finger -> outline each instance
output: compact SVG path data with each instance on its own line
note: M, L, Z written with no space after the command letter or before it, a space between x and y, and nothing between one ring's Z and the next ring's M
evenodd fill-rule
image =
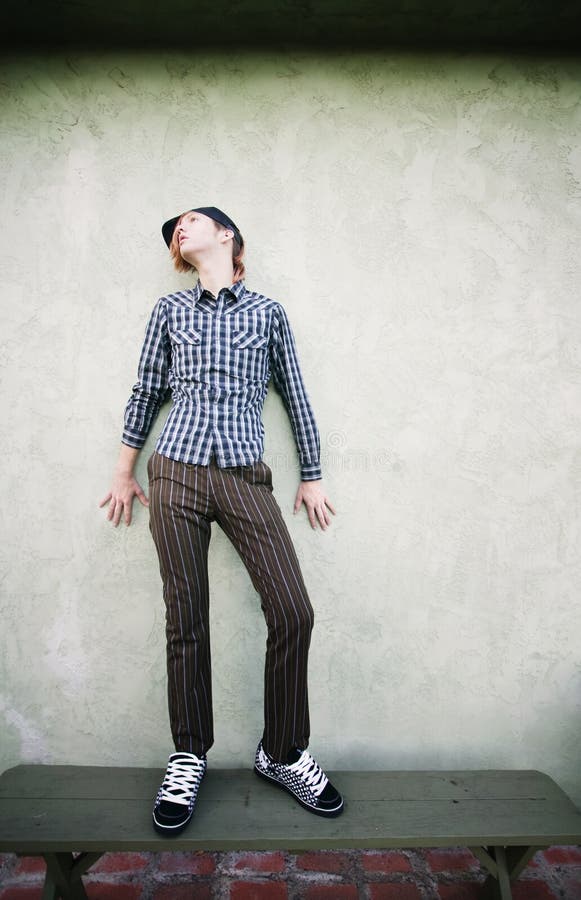
M313 507L310 507L308 510L309 519L312 527L315 531L317 527L316 522L315 512Z
M325 503L326 505L331 511L334 515L336 514L336 510L335 508L327 498L325 496Z
M112 496L111 492L109 492L101 501L99 504L99 508L101 508L108 502L109 502Z
M143 506L147 507L149 505L149 501L148 499L142 490L140 490L136 492L139 500L141 502Z
M132 504L130 503L129 503L125 505L125 512L124 517L125 523L128 527L131 523Z
M107 514L107 518L110 522L113 518L115 513L116 503L117 501L113 498L111 498L111 500Z
M113 519L113 523L115 527L117 527L121 518L123 512L124 506L122 501L118 501L116 504Z
M318 517L321 525L322 530L326 530L329 523L330 523L325 513L324 507L317 510Z

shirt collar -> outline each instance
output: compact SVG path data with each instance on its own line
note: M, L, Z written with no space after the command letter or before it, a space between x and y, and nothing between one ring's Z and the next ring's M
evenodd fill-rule
M225 290L225 299L227 304L239 302L242 298L245 291L244 279L240 278ZM199 279L198 280L193 290L193 297L194 303L198 302L205 290ZM211 302L214 302L207 293L204 298L207 299Z

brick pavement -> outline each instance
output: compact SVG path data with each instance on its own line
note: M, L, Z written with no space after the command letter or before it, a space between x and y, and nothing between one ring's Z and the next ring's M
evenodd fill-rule
M90 900L482 900L480 887L486 875L477 859L465 848L435 849L376 851L349 850L290 853L280 851L258 852L211 852L109 853L102 857L83 878ZM581 900L581 847L552 847L535 855L513 888L513 900ZM0 858L0 900L40 900L45 869L43 859L2 854Z

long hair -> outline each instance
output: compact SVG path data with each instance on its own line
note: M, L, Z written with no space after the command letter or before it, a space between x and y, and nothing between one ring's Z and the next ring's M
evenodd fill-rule
M183 216L180 216L175 227L169 249L173 260L175 269L179 272L197 271L195 267L181 256L179 248L178 227ZM240 243L234 235L232 241L232 260L234 271L233 276L235 282L244 277L245 271L245 267L242 261L245 252L244 241L240 233ZM216 231L223 230L228 230L222 224L212 220L214 224Z

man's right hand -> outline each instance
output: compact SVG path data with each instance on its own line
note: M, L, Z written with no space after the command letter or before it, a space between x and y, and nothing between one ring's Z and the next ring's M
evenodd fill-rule
M111 521L115 527L117 527L123 514L125 523L128 527L131 522L133 501L136 496L143 506L148 507L149 502L143 490L137 481L133 476L125 479L117 475L114 480L112 488L99 504L102 507L109 503L109 508L107 514L107 519Z
M133 475L133 470L139 451L122 444L119 461L114 474L112 487L99 504L100 509L109 503L107 518L117 527L123 515L126 526L131 524L133 501L136 496L143 506L148 507L149 502L143 490Z

